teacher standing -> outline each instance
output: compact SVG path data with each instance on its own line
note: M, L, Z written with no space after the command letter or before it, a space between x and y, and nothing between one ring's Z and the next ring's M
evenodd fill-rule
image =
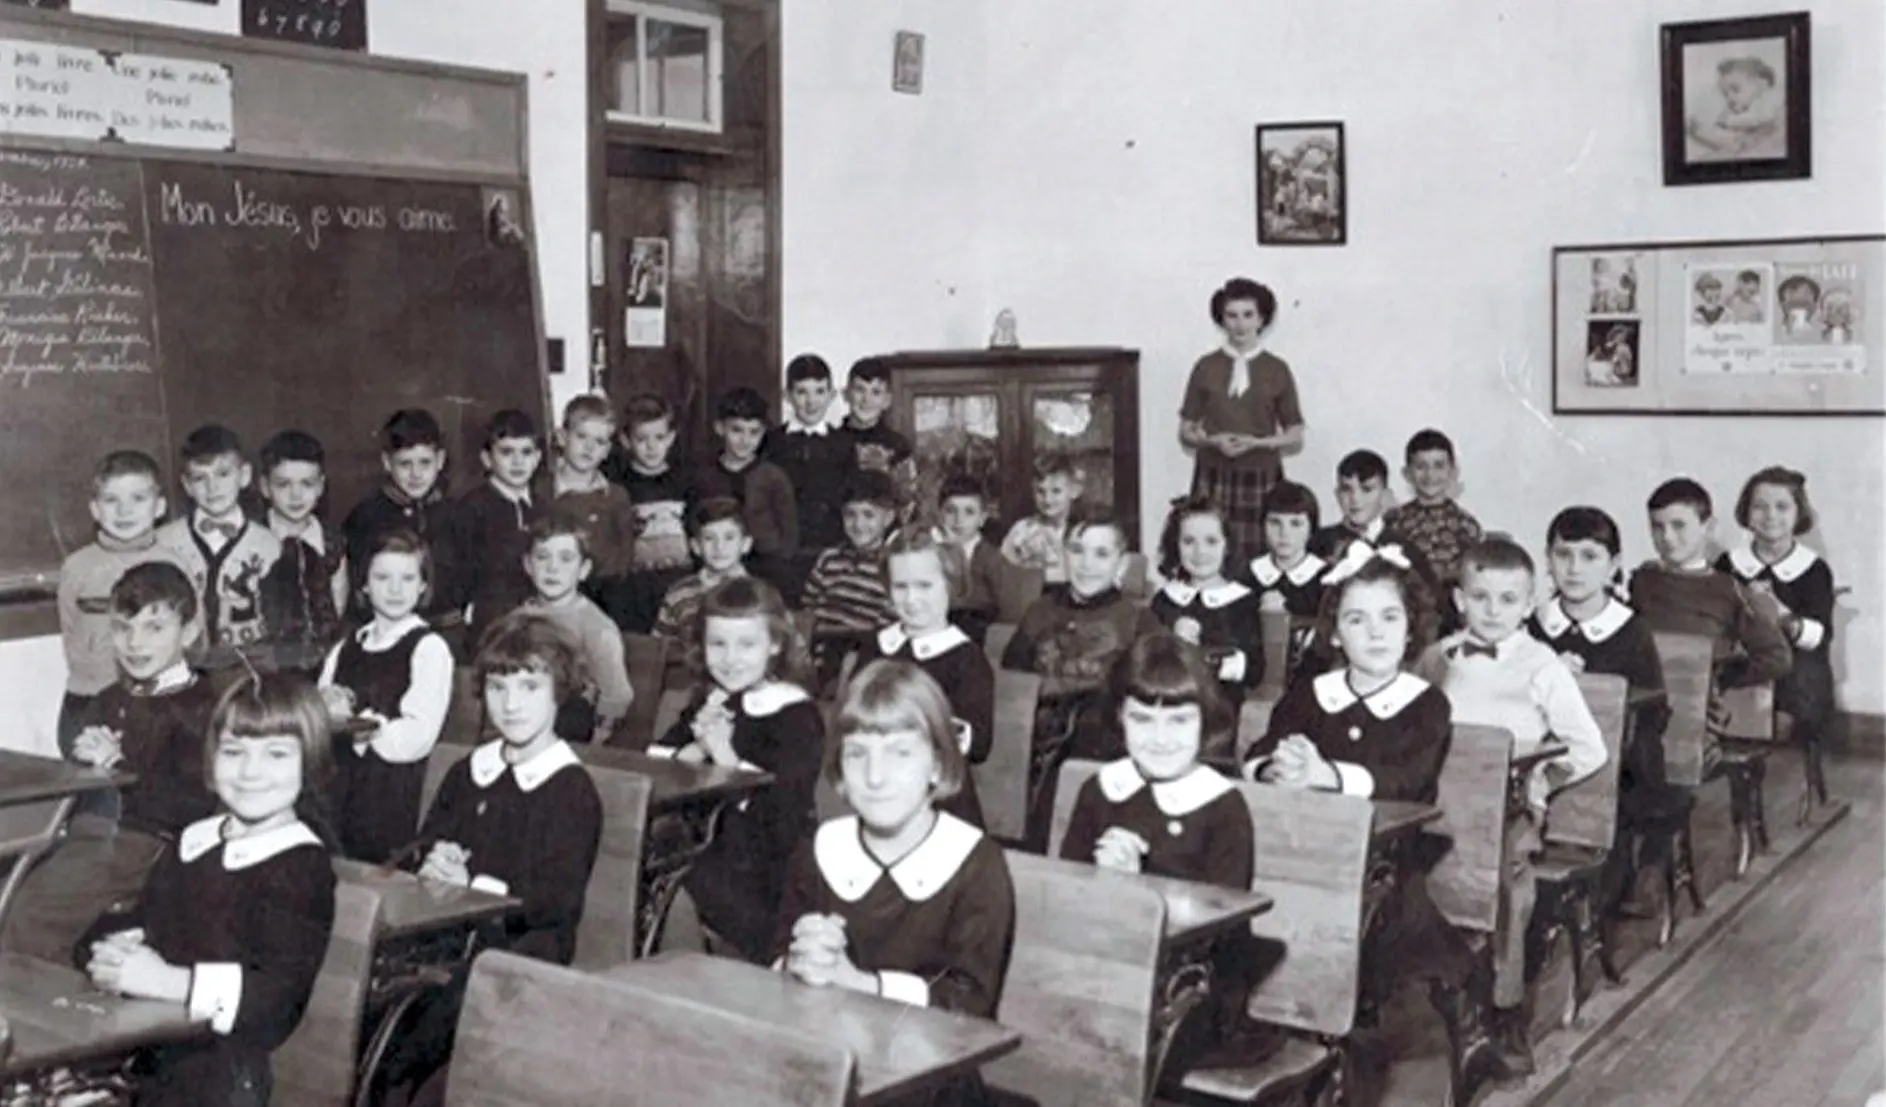
M1277 301L1270 288L1244 277L1229 279L1210 299L1210 315L1226 337L1224 345L1196 361L1186 387L1180 414L1182 444L1197 451L1192 492L1210 497L1224 513L1227 527L1227 567L1242 566L1265 550L1262 515L1265 496L1283 479L1282 454L1303 444L1304 423L1290 366L1264 348L1263 338L1276 315Z

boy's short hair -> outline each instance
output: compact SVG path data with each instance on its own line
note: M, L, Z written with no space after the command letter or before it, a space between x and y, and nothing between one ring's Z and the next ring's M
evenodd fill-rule
M179 451L180 459L185 466L211 461L218 458L232 455L240 459L243 455L242 447L239 436L231 429L220 424L205 424L194 429L184 438Z
M632 434L638 427L656 422L667 421L672 425L675 411L665 398L653 393L641 393L633 396L623 406L622 426Z
M1337 480L1353 479L1364 484L1372 479L1386 484L1390 472L1384 457L1373 451L1364 449L1350 452L1342 458L1337 467Z
M1713 289L1719 290L1722 286L1721 281L1712 273L1704 272L1696 280L1694 287L1698 292L1707 291Z
M786 368L785 379L789 389L793 385L806 380L824 381L830 383L834 378L829 364L817 354L800 354L791 359Z
M1305 515L1307 519L1309 528L1314 532L1320 525L1320 506L1315 493L1308 487L1298 482L1283 480L1265 493L1261 515L1264 519L1272 515Z
M852 474L845 482L841 507L860 502L868 503L894 511L898 504L897 489L889 474L876 470L864 470Z
M1490 533L1464 551L1459 562L1456 575L1458 581L1464 583L1468 574L1477 571L1525 571L1529 576L1536 574L1536 566L1529 552L1521 545L1505 534Z
M1034 481L1038 482L1057 475L1064 476L1077 482L1082 479L1082 474L1072 455L1064 451L1049 451L1035 455L1033 462Z
M564 629L551 619L537 613L514 611L494 622L481 636L473 666L480 685L487 677L522 672L543 672L551 678L554 698L560 702L581 689L585 682L583 664L579 649Z
M519 409L511 408L496 412L487 423L482 449L489 450L502 440L525 438L542 447L542 433L535 420L530 414Z
M1738 282L1760 284L1762 280L1761 275L1756 271L1749 269L1744 269L1739 272L1737 276Z
M260 450L261 470L266 475L285 462L308 462L325 469L325 450L318 438L307 432L296 429L280 431L267 441Z
M381 453L391 454L415 447L429 447L440 450L444 448L443 431L436 417L423 408L405 408L394 412L383 426L380 436Z
M1406 444L1404 455L1406 463L1412 464L1418 454L1430 452L1444 452L1450 464L1456 463L1457 457L1454 444L1445 433L1435 428L1425 428L1412 435Z
M1113 512L1097 507L1082 507L1071 512L1066 531L1066 537L1069 542L1089 530L1100 529L1111 529L1118 538L1123 552L1127 546L1127 535L1123 524Z
M616 422L616 415L605 398L592 394L584 394L575 397L566 404L562 414L562 426L568 428L583 420L600 420L608 423L613 428Z
M109 452L99 463L95 471L93 481L94 495L98 493L106 482L122 476L145 476L161 490L162 486L162 476L160 466L156 460L142 451L127 450Z
M111 612L120 616L134 617L148 607L159 604L168 606L184 624L192 623L198 612L198 598L189 578L181 568L167 560L138 563L126 570L113 585L110 594Z
M733 497L718 496L704 498L693 506L688 517L688 533L691 538L698 538L706 526L714 523L731 520L739 524L743 533L748 533L741 503Z
M848 373L848 384L872 382L882 382L889 388L891 375L889 367L881 358L868 357L854 362Z
M1807 493L1805 474L1782 466L1770 466L1759 471L1748 479L1738 496L1734 511L1734 518L1739 525L1748 529L1753 494L1757 486L1766 484L1787 488L1795 501L1797 516L1793 529L1794 535L1799 536L1809 533L1816 526L1817 517Z
M1675 505L1687 505L1695 510L1700 520L1707 521L1713 516L1713 502L1707 490L1699 483L1687 477L1680 477L1667 480L1658 486L1647 499L1646 510L1652 513Z
M756 390L749 387L736 387L725 392L718 401L716 408L716 421L737 419L765 421L768 415L768 404Z
M529 526L529 549L534 550L539 543L560 537L571 537L575 539L580 556L588 560L592 556L590 531L585 521L573 511L554 508L535 519Z
M946 477L939 486L938 497L939 505L951 499L974 497L986 507L988 496L985 488L981 482L969 474L959 472Z

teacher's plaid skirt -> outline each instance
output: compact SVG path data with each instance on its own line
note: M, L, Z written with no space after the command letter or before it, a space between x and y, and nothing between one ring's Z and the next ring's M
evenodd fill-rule
M1241 464L1201 459L1196 466L1192 490L1194 494L1207 496L1224 512L1228 544L1225 571L1227 575L1239 574L1251 560L1266 550L1262 519L1265 497L1282 479L1281 467L1274 463Z

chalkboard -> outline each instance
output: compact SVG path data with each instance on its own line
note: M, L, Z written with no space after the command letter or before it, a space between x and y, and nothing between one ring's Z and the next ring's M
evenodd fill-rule
M499 408L518 407L543 417L545 397L528 246L490 213L500 205L524 226L521 190L153 160L121 159L0 150L0 391L0 475L14 507L0 516L0 579L55 569L65 553L91 539L89 474L100 456L118 447L147 450L173 475L175 443L201 422L222 422L236 430L252 453L269 435L291 426L312 432L328 447L330 518L335 518L382 481L376 431L396 407L425 406L444 424L457 488L477 479L481 426Z

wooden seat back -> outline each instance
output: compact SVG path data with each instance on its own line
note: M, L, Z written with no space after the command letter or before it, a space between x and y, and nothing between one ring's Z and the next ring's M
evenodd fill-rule
M995 668L995 696L990 753L983 763L970 767L988 832L1000 839L1018 841L1025 837L1028 799L1028 771L1042 678L1038 674L1001 669L1000 656L1016 630L1012 624L1000 623L990 625L984 647Z
M632 975L599 976L501 952L487 952L473 966L460 1020L445 1101L448 1107L594 1107L598 1104L632 1102L641 1107L696 1107L703 1104L739 1104L745 1107L844 1107L854 1099L855 1060L843 1046L816 1038L816 1028L775 1027L637 983Z
M79 800L74 795L60 798L0 806L0 871L6 874L0 880L0 923L7 919L12 900L34 864L56 845Z
M1432 830L1451 839L1452 846L1429 874L1428 890L1440 912L1457 927L1493 934L1497 923L1508 784L1513 740L1506 729L1459 723L1453 727L1450 748L1439 777L1437 803L1444 813Z
M1128 877L1010 850L1007 859L1016 894L1016 936L997 1020L1023 1034L1019 1050L983 1067L984 1080L1001 1092L1027 1097L1040 1107L1137 1107L1147 1101L1151 1061L1150 1035L1156 969L1163 940L1166 909L1159 892Z
M1000 561L996 580L998 621L1011 624L1018 623L1025 612L1041 595L1045 587L1044 575L1041 569L1018 566L1004 558Z
M1057 779L1053 800L1047 856L1059 857L1075 801L1086 782L1097 774L1102 766L1101 762L1072 758L1062 762ZM1088 857L1076 860L1089 861Z
M1253 918L1252 931L1262 942L1281 945L1281 959L1252 989L1245 1008L1252 1019L1339 1038L1353 1030L1361 976L1363 908L1369 867L1373 805L1366 798L1246 782L1239 785L1252 816L1255 865L1253 888L1273 899L1272 909Z
M1662 665L1669 719L1662 737L1667 782L1674 786L1697 787L1703 782L1704 752L1708 743L1708 711L1713 665L1713 642L1704 635L1658 632L1653 635Z
M1153 591L1151 574L1147 555L1137 552L1127 552L1121 562L1119 587L1123 595L1132 600L1140 602L1150 600Z
M1259 742L1268 731L1271 716L1277 701L1254 695L1246 698L1240 708L1236 736L1236 760L1241 764L1248 758L1250 750Z
M651 732L651 744L663 737L679 722L692 697L693 689L685 687L669 687L662 692L656 704L653 725Z
M1260 641L1264 667L1262 677L1254 692L1255 696L1272 701L1279 699L1286 685L1288 674L1290 643L1293 628L1292 619L1288 612L1266 610L1259 613Z
M1719 708L1726 714L1726 718L1717 731L1722 737L1745 742L1771 742L1776 740L1774 686L1771 681L1726 689L1718 693Z
M1545 841L1596 850L1609 850L1614 843L1618 818L1618 794L1622 742L1627 720L1628 682L1620 675L1580 673L1577 680L1588 707L1599 726L1607 756L1604 764L1592 775L1551 795L1543 836Z
M614 749L574 745L598 791L602 808L601 842L588 884L573 965L586 969L606 968L632 960L639 954L635 941L637 913L640 905L641 871L652 784L647 776L610 763ZM428 761L423 804L428 812L448 769L472 752L473 747L437 745Z
M341 879L335 888L335 919L327 950L304 1013L294 1033L271 1055L274 1084L272 1102L280 1107L346 1107L354 1101L357 1056L361 1045L365 1007L382 902L381 892L370 885Z
M651 635L628 633L623 635L625 662L634 697L617 732L616 743L628 748L646 749L654 740L656 715L666 686L669 660L669 640Z

